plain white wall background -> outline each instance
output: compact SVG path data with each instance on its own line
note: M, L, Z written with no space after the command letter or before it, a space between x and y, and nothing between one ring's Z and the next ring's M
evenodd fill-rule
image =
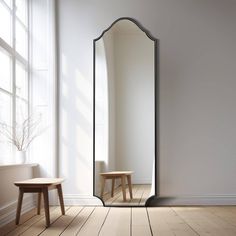
M232 0L132 0L109 1L105 0L95 1L89 0L59 0L59 41L60 77L60 175L67 179L64 185L65 200L69 203L80 202L83 197L87 200L93 191L92 118L93 56L93 40L116 19L123 16L133 17L152 33L159 40L160 46L159 58L160 72L160 141L160 161L159 165L160 177L160 194L164 196L190 195L209 196L232 196L235 201L236 191L236 127L235 94L236 82L236 46L236 2Z

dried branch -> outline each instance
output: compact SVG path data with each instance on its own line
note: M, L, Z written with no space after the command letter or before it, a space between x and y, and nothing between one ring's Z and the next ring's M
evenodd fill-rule
M8 142L14 145L20 151L25 151L29 146L34 139L40 135L43 131L38 129L41 122L41 115L40 115L36 117L35 115L31 115L20 124L16 123L13 127L7 124L2 122L0 122L0 134L6 138Z

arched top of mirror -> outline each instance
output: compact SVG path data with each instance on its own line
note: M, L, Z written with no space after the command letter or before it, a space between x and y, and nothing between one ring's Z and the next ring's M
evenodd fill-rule
M114 34L128 33L131 34L144 34L153 41L156 41L156 38L153 37L147 29L142 26L139 22L132 18L128 17L121 17L113 22L108 28L104 30L100 36L98 38L94 39L94 42L98 41L99 39L103 37L103 36L107 31L112 30Z

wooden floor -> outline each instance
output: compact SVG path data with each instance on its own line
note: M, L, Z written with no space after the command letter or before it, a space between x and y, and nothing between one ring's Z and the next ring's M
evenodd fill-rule
M22 216L20 226L15 226L13 222L0 229L0 235L26 235L30 236L39 235L64 235L72 236L74 235L91 236L95 235L108 236L124 236L128 235L137 236L147 236L151 235L170 236L174 235L181 236L193 236L197 235L210 236L236 236L236 207L160 207L152 208L136 207L132 208L128 207L123 208L119 207L74 207L66 207L66 215L62 216L59 207L51 207L51 220L52 224L49 228L45 228L45 222L44 215L35 215L36 211L35 209Z
M144 206L146 201L150 195L151 187L151 185L139 185L135 184L137 185L132 185L133 199L130 199L130 197L128 189L126 189L126 193L127 201L125 202L123 201L123 197L121 187L116 188L114 193L114 197L112 199L110 193L105 194L103 198L105 205L108 206L112 205L113 206L139 206Z

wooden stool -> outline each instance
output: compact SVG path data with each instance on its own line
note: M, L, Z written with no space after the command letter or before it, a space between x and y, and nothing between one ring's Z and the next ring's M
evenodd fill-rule
M115 181L116 178L120 178L121 180L121 184L123 196L123 200L126 201L126 188L125 179L127 178L129 190L130 197L131 199L133 198L132 193L131 175L134 172L132 171L112 171L114 172L110 172L100 173L101 177L101 198L103 198L104 191L105 185L106 178L107 179L112 179L112 186L111 197L115 196L114 195L114 191Z
M15 182L14 184L19 187L19 194L17 207L16 216L16 222L15 220L16 225L18 225L20 220L20 216L22 204L23 196L24 193L32 193L37 192L38 194L38 199L37 214L40 214L41 202L41 194L43 194L44 199L44 203L46 222L46 227L50 227L50 220L49 205L48 190L55 189L57 189L60 203L61 209L62 214L65 215L65 211L63 199L63 197L61 183L65 180L61 178L35 178L33 179L27 179L29 180Z

